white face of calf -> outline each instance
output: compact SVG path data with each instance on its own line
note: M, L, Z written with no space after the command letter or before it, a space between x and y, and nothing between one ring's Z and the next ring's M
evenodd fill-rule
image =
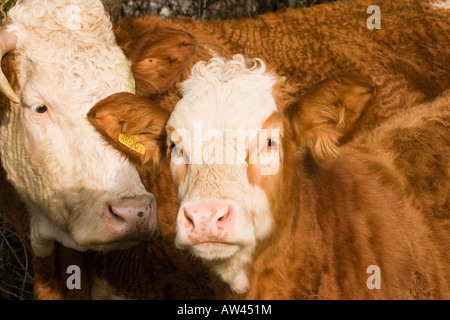
M31 215L31 241L36 254L44 257L52 252L54 239L68 246L81 250L90 248L104 250L119 248L151 235L156 227L156 210L153 195L146 192L135 169L128 160L107 144L87 121L86 114L96 102L113 93L123 91L134 92L134 84L129 63L115 42L110 23L100 1L89 0L53 1L42 2L28 0L9 11L10 23L7 30L17 37L15 71L19 83L15 88L21 103L13 104L1 115L0 138L1 160L10 180L30 209Z
M255 65L248 69L242 56L235 56L233 60L225 62L220 59L212 59L208 64L200 63L195 66L192 75L182 85L183 98L176 106L166 126L171 148L171 169L175 182L181 207L178 214L176 244L179 248L188 249L195 255L208 262L231 286L234 290L243 290L248 285L244 267L251 259L256 243L266 237L270 232L272 224L271 210L268 198L263 188L258 182L258 177L277 173L279 162L279 123L277 119L277 107L271 92L276 78L266 73L265 68L261 61L254 61Z

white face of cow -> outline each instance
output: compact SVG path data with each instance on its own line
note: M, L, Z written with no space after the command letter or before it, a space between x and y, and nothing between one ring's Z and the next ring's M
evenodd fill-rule
M280 125L276 103L272 95L272 88L277 79L266 72L262 62L256 60L253 68L248 68L242 56L235 56L233 60L225 62L220 59L212 59L208 64L200 63L195 66L190 78L182 84L183 98L176 106L166 126L171 148L171 169L175 182L181 207L178 214L176 244L179 248L188 249L195 255L200 257L209 264L236 290L243 290L248 285L244 267L251 259L256 243L266 237L270 232L273 221L268 197L259 181L261 176L277 174L279 162Z
M120 248L152 234L156 227L156 210L153 195L146 192L135 169L128 160L107 144L87 121L86 114L96 102L113 93L123 91L134 92L134 84L129 63L115 42L110 23L100 1L89 0L53 1L37 1L27 0L10 10L8 31L17 37L14 69L19 84L15 88L20 100L19 104L12 103L5 113L1 114L0 139L1 160L10 180L30 209L31 217L31 242L37 255L45 256L51 253L54 239L68 246L81 250L90 248L104 250Z

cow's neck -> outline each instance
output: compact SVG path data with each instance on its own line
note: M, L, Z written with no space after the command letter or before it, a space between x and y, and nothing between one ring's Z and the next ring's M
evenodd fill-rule
M164 164L159 173L155 174L152 172L139 167L138 170L141 180L147 191L155 195L158 208L158 222L159 232L161 236L171 238L169 239L174 239L176 230L175 230L177 215L179 207L177 202L175 190L169 168L169 163Z
M317 201L317 195L313 183L306 177L306 173L299 170L303 164L303 160L296 161L291 163L284 163L282 182L276 202L273 207L274 227L270 236L256 247L253 265L246 271L250 283L249 290L238 298L255 299L317 299L320 278L314 270L319 269L323 261L322 236L315 216ZM280 283L279 287L274 287L272 283ZM296 262L294 267L292 261ZM287 289L286 286L293 286Z

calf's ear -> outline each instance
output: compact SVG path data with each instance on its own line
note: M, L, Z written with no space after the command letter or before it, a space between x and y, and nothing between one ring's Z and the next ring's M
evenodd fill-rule
M139 166L145 166L146 170L156 173L164 161L166 152L166 141L165 124L169 117L169 112L153 102L145 98L126 92L121 92L112 95L98 102L88 113L88 119L93 126L100 132L111 145L128 156L133 163Z
M297 143L304 147L308 148L316 161L337 156L339 150L339 146L352 139L355 134L366 128L365 117L370 111L376 91L375 87L370 80L359 77L345 75L325 80L313 87L301 98L299 103L288 110L289 119L292 126Z
M170 89L178 80L183 71L187 71L188 64L194 55L196 50L196 40L192 35L184 31L166 27L160 27L152 28L145 26L143 20L138 19L136 20L122 20L115 29L115 33L119 44L127 57L132 62L131 69L136 82L136 94L145 96L162 93ZM147 32L138 31L141 29Z

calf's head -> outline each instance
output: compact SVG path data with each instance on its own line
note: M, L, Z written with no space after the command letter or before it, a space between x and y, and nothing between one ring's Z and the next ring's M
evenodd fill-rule
M247 60L239 54L230 60L214 59L196 64L189 78L180 85L180 98L166 124L167 152L180 206L177 219L176 246L188 250L209 265L236 291L243 291L248 285L246 269L251 262L256 248L263 246L264 240L274 236L291 212L277 213L272 209L282 198L282 185L288 160L309 153L317 161L327 157L337 156L339 144L353 134L351 130L368 108L373 87L368 83L344 76L318 84L304 96L297 98L297 89L273 72L268 71L261 60ZM128 134L140 134L140 142L151 148L151 135L141 135L146 131L143 126L153 131L160 126L149 114L158 114L158 106L151 103L138 108L132 95L121 94L129 103L121 107L112 96L96 107L91 121L105 134L101 119L110 114L121 127L126 126ZM141 125L133 124L133 118L141 118L139 114L148 115ZM109 136L111 140L117 141L118 132ZM127 115L119 114L119 110L127 110ZM164 153L164 146L160 146L160 154ZM134 151L120 149L132 155ZM102 114L97 121L94 114ZM153 142L162 140L153 138Z
M19 193L29 209L31 222L31 242L36 255L43 256L50 254L55 240L79 250L91 249L108 250L128 246L152 235L156 228L156 208L153 195L149 194L141 183L137 172L128 159L109 146L89 123L85 115L96 102L113 93L121 91L134 92L134 82L129 63L115 41L110 22L100 0L89 0L41 1L20 1L8 13L8 23L0 33L0 48L3 55L10 52L3 60L2 65L6 78L0 73L0 86L3 93L11 102L3 103L0 107L0 147L1 161L9 180Z
M277 232L284 217L275 215L272 209L282 196L283 168L285 158L294 153L294 157L308 149L318 161L322 158L336 155L339 140L348 134L348 127L358 119L370 96L368 87L351 86L358 96L353 103L351 94L337 102L335 97L323 93L333 86L347 88L346 78L322 84L303 99L305 103L299 112L300 101L296 96L296 89L274 73L266 70L264 63L259 60L246 61L242 56L238 55L231 60L213 59L208 63L201 62L195 66L189 78L181 86L182 97L172 113L166 126L171 152L171 170L177 189L180 206L178 215L176 244L179 248L187 249L211 265L235 291L243 290L248 286L244 268L251 260L255 247L272 234ZM355 112L351 112L347 109L350 104Z

